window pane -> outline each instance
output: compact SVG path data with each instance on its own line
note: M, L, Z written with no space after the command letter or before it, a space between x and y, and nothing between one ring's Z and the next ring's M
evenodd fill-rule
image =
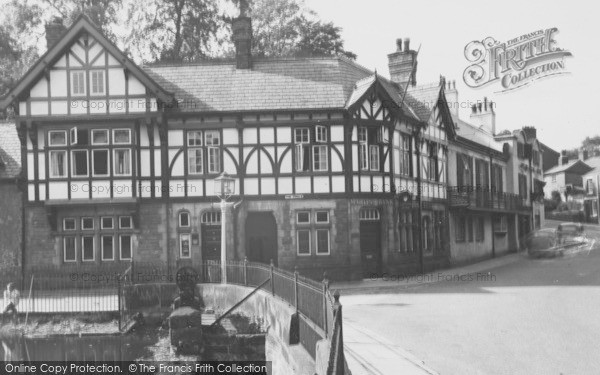
M132 255L131 242L131 236L129 235L121 235L120 238L120 258L123 259L131 259Z
M95 260L94 259L94 237L92 236L86 236L82 237L82 260L87 261Z
M220 151L219 148L214 147L210 147L209 149L208 147L208 165L209 173L217 173L221 171Z
M127 229L132 228L132 226L131 217L127 216L124 216L119 218L119 227L123 229Z
M188 149L188 173L193 174L199 174L203 173L203 156L202 149L198 148L193 149Z
M206 141L206 145L209 146L216 146L220 145L220 135L218 131L206 131L205 133Z
M72 151L72 176L88 176L88 160L87 155L88 157L87 151L82 150Z
M183 212L179 214L179 223L181 227L187 227L190 225L189 220L189 213Z
M82 218L82 229L88 229L86 230L93 229L94 229L94 223L93 218Z
M49 132L49 145L52 146L63 146L67 144L66 135L66 131L53 131Z
M115 152L114 157L114 175L127 175L131 174L131 154L129 149L119 149L114 151Z
M358 130L358 138L359 142L367 142L367 132L366 128L362 127L359 127Z
M361 170L363 170L368 169L367 148L368 150L367 143L362 143L364 144L360 144L359 148L360 166Z
M327 146L316 146L313 148L313 152L314 170L317 171L326 171L328 167L327 150Z
M296 128L294 131L294 137L295 143L309 143L309 129L307 128Z
M101 229L113 229L113 218L111 217L104 217L101 219L102 221Z
M189 131L188 134L188 146L201 146L202 144L202 135L201 131Z
M379 170L379 146L370 146L370 160L371 170Z
M50 154L50 177L66 177L66 151L51 151Z
M64 261L76 261L75 239L75 237L65 237L64 240Z
M93 175L109 175L108 166L108 150L93 150Z
M128 129L115 129L113 132L113 142L119 144L128 144L131 142L130 137L130 130Z
M326 211L318 211L316 214L316 222L319 223L327 223L329 220L329 213Z
M329 231L328 229L326 230L318 230L316 231L317 237L317 253L320 254L325 254L329 253Z
M108 130L92 130L92 144L97 145L95 144L100 144L105 145L103 144L108 144Z
M71 218L67 218L63 219L63 229L66 230L75 230L76 223L75 219Z
M308 212L298 212L297 215L297 223L310 223L310 213Z
M306 230L299 230L301 231L297 231L298 250L298 254L310 254L310 231Z
M105 260L113 260L114 258L113 247L114 249L113 243L114 241L113 236L103 236L102 239L102 259Z
M104 73L101 71L93 71L91 73L92 93L97 93L99 94L104 93Z

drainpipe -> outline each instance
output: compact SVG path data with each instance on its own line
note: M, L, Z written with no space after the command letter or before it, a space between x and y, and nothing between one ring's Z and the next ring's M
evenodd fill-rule
M240 200L232 205L232 213L233 231L234 235L233 238L234 258L235 260L239 260L238 251L237 245L238 241L237 233L239 233L237 229L238 223L238 215L236 211L239 207L243 201L243 199Z
M531 145L531 152L529 156L529 166L530 184L529 199L531 206L531 221L530 219L531 225L529 233L533 231L535 227L535 220L534 207L533 198L532 196L534 191L533 180L532 165L533 149L533 145Z
M492 191L492 184L493 162L493 158L491 154L490 153L489 163L490 167L489 168L489 178L490 194L492 205L492 213L490 217L491 219L491 243L492 247L491 250L492 254L492 258L495 258L495 243L494 220L494 196L496 193L496 191ZM496 190L498 189L493 189Z

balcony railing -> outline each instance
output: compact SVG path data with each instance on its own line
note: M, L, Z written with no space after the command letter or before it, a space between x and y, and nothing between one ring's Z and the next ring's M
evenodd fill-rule
M515 194L496 191L487 187L465 186L452 186L448 188L448 199L450 207L455 207L474 208L483 210L516 211L528 210L530 207L527 199Z

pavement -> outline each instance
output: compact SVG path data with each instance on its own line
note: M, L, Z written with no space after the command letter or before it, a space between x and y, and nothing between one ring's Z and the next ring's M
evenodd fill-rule
M336 282L332 283L330 288L339 290L342 297L342 305L344 295L353 294L366 294L373 293L390 292L419 285L424 285L447 281L450 278L455 278L468 275L481 273L484 271L514 263L527 256L523 251L519 253L512 253L495 258L464 266L436 271L430 273L419 275L412 275L385 273L376 278L360 280L361 281Z
M363 326L356 324L344 318L344 339L346 360L352 375L392 374L411 375L435 375L440 374L428 366L421 360L399 346ZM454 278L472 274L483 273L487 270L515 263L524 257L524 253L513 253L504 256L461 267L433 272L427 274L410 277L403 275L388 275L378 279L347 282L337 282L332 284L331 288L340 290L342 296L341 300L343 306L343 295L354 294L367 294L389 292L417 286L437 283L446 281L448 277Z

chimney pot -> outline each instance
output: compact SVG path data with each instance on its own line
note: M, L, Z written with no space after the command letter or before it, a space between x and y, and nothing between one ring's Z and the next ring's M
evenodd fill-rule
M63 19L59 17L54 17L50 22L45 25L46 38L47 44L47 49L49 49L60 39L62 35L66 30L66 28L63 23Z
M404 42L404 51L407 52L410 50L410 38L406 38Z
M396 51L388 55L388 65L391 81L400 85L416 85L417 55L415 51L409 50L410 44L410 38L398 38L396 41ZM404 41L404 48L402 48L402 44Z
M482 104L480 101L477 106L478 112L482 113L480 112L482 112Z
M401 52L402 50L402 38L397 38L399 39L396 39L397 52Z

